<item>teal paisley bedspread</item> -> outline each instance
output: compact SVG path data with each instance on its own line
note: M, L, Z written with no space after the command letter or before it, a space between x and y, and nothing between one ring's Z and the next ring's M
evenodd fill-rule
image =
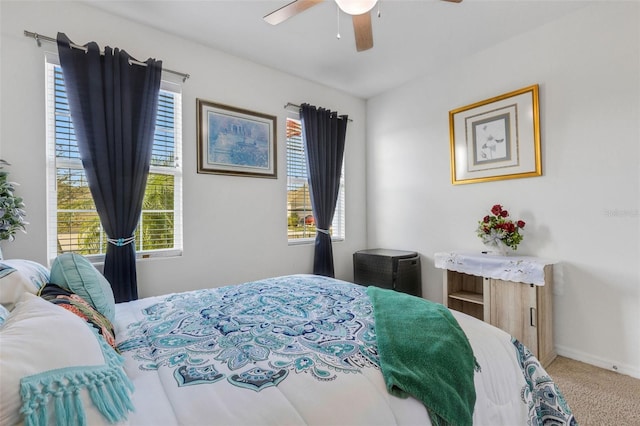
M133 352L142 369L157 370L160 366L173 369L178 386L212 383L224 379L237 386L257 391L279 384L291 372L308 372L319 380L334 380L337 372L356 372L364 366L378 368L379 363L376 344L372 308L366 293L366 288L322 277L289 276L232 286L169 295L160 302L143 309L144 320L129 325L126 339L117 345L121 352Z
M381 368L372 304L365 287L325 277L306 275L291 275L224 287L178 293L130 302L117 313L117 347L126 359L129 371L137 370L133 380L136 391L146 395L170 393L177 405L181 391L208 395L212 392L219 398L226 393L222 385L229 384L249 401L254 394L261 402L282 394L263 390L314 383L338 393L347 392L343 404L348 405L351 396L364 391L363 387L372 386L370 373ZM510 350L487 350L482 345L496 345L506 334L474 319L460 314L455 317L466 334L471 333L474 354L493 354L479 361L483 372L475 374L477 399L473 420L485 425L484 418L518 419L509 423L534 425L559 424L574 425L575 421L560 392L530 352L515 341L507 344ZM493 407L489 397L493 394L520 401L520 408L501 417L502 406ZM143 377L160 377L164 390L151 389ZM290 410L288 399L283 406L267 404L268 412ZM172 411L188 416L194 407L176 405ZM516 374L502 376L505 363L515 363ZM198 406L198 410L213 410L204 416L223 415L213 407ZM374 387L376 394L386 391L382 378ZM386 403L374 405L376 410L397 403L382 399ZM176 422L186 424L194 422L189 418ZM398 405L404 414L406 405ZM396 411L392 416L403 416ZM374 419L383 419L375 413Z
M511 340L516 350L519 364L526 382L522 388L521 395L522 401L527 405L529 413L529 425L536 426L549 425L547 426L560 425L578 426L578 424L561 391L553 381L542 368L539 362L529 349L516 339L512 337Z

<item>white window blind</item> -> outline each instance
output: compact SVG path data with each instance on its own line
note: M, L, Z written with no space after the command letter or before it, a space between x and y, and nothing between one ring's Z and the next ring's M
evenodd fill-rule
M48 199L48 253L50 260L65 252L75 252L89 257L96 262L101 260L107 248L106 235L100 223L96 208L90 193L80 158L61 69L55 59L47 58L47 153L48 175L47 195ZM138 257L149 257L179 255L182 250L182 219L181 116L181 97L179 85L163 81L160 90L150 169L140 220L134 235Z
M289 243L302 243L314 241L316 232L315 220L312 209L307 174L306 156L301 131L301 123L299 119L287 118L286 126L287 148L287 215L288 225L287 229ZM333 240L343 240L345 236L344 162L343 162L338 199L330 232Z

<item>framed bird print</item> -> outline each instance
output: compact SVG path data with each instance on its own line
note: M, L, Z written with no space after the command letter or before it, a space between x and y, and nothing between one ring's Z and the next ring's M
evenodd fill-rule
M449 111L451 166L451 179L453 184L462 184L538 176L542 175L541 164L541 150L540 145L538 85L534 85Z

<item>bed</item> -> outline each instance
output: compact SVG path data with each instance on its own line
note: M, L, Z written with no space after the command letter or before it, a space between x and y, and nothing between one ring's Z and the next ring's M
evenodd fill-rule
M112 318L113 342L103 323L95 321L87 328L85 320L33 294L23 295L0 327L0 371L16 370L12 380L0 375L3 397L0 424L24 423L29 425L52 424L210 425L408 425L453 424L510 425L575 424L575 420L559 389L527 348L497 328L466 315L414 296L313 275L290 275L223 287L170 294L113 305L113 311L103 316ZM12 342L11 337L28 333L42 333L41 352L64 361L31 368L8 366L10 360L18 357L23 364L43 362L22 341ZM100 307L101 302L91 295L72 296L78 303L90 299ZM55 351L66 351L65 357L56 357ZM15 386L21 391L6 397ZM82 333L84 342L72 340ZM29 328L19 324L37 322ZM92 361L83 359L91 351ZM58 350L50 342L60 343Z

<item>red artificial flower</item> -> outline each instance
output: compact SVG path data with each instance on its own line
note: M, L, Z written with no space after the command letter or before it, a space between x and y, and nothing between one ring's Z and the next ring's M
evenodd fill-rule
M478 226L476 232L478 237L480 237L485 244L494 244L496 240L500 240L507 246L516 251L518 244L523 240L523 235L518 231L525 226L525 222L521 220L513 220L509 219L509 212L499 204L494 204L491 209L491 214L485 216L478 222Z

